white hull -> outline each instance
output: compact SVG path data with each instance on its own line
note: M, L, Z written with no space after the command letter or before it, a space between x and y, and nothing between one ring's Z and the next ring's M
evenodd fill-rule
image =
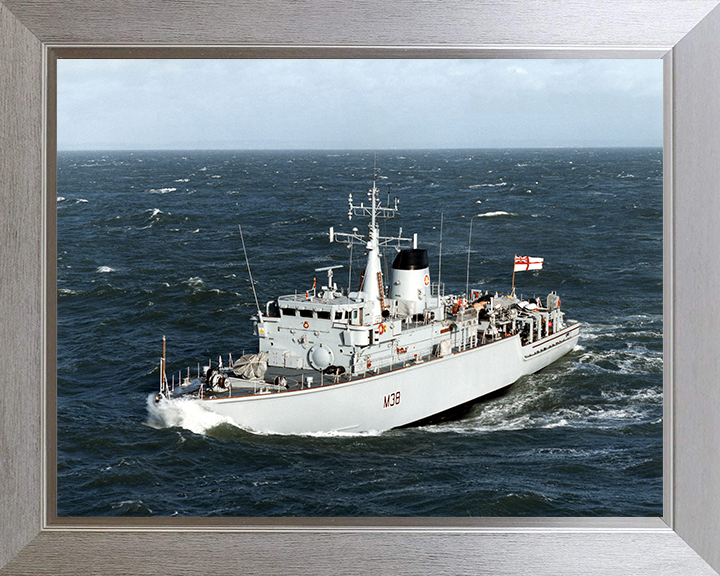
M579 337L579 324L572 324L558 332L523 347L519 336L515 335L479 347L385 373L336 384L316 388L229 398L211 398L199 401L207 409L230 418L240 427L257 432L284 434L303 434L334 431L355 433L373 431L383 431L419 422L470 402L512 384L521 377L541 370L574 348Z

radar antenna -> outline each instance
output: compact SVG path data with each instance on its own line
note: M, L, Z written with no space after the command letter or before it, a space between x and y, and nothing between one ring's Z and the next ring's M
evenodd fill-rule
M333 285L332 279L333 277L333 270L336 269L343 268L343 265L336 265L332 266L324 267L315 269L315 272L322 272L326 271L328 276L328 289L337 289Z

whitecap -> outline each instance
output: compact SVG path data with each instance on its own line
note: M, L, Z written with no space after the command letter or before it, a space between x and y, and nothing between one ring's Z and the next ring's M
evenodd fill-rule
M57 202L60 202L65 200L67 198L59 196L57 198Z
M478 215L478 217L487 217L506 216L516 216L518 215L514 213L510 213L503 211L493 211L495 212L490 212L483 214Z
M545 425L543 428L551 429L552 428L563 427L568 426L568 422L566 419L562 418L560 420Z
M499 183L488 183L471 185L467 188L473 189L487 187L498 187L507 186L507 182L501 182Z
M610 402L620 402L624 404L629 401L636 402L646 402L658 404L662 402L663 398L663 394L662 390L650 388L643 389L630 392L612 391L602 391L601 396L606 400Z
M191 286L200 287L205 285L203 281L200 277L192 277L185 281L185 283Z
M143 504L142 500L126 500L113 504L111 504L111 508L116 509L114 508L119 508L127 506L135 505L139 505Z
M116 270L108 266L101 266L96 269L97 274L98 273L108 273L115 272Z

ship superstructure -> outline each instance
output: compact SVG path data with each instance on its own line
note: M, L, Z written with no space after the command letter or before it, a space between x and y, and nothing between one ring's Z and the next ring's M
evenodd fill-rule
M367 260L356 291L343 292L334 281L334 271L343 266L319 267L315 272L327 274L327 283L318 288L314 279L312 289L272 299L252 317L254 334L258 336L259 351L223 365L222 357L202 368L194 379L189 375L170 386L161 360L161 389L156 401L172 400L182 396L192 396L208 409L230 417L237 425L253 431L275 433L354 432L377 431L434 421L516 381L519 377L540 370L572 349L578 341L579 323L566 323L559 298L553 291L544 299L520 300L512 289L509 296L476 292L460 295L445 294L444 285L431 281L427 250L417 248L417 237L380 236L378 219L393 217L398 209L397 199L392 206L382 206L374 181L366 202L356 203L350 194L348 217L363 216L369 219L366 236L354 228L348 234L329 229L329 241L365 248ZM387 279L382 274L381 251L391 246L397 251ZM538 259L516 259L514 270L536 269Z

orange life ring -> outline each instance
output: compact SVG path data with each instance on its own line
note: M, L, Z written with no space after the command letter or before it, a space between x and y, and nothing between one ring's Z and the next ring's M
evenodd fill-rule
M303 326L305 329L309 328L309 324L306 320L303 324Z
M430 278L428 274L426 274L424 278L424 282L425 286L429 286L430 282Z
M379 324L378 329L379 336L380 335L384 334L385 328L383 324Z

